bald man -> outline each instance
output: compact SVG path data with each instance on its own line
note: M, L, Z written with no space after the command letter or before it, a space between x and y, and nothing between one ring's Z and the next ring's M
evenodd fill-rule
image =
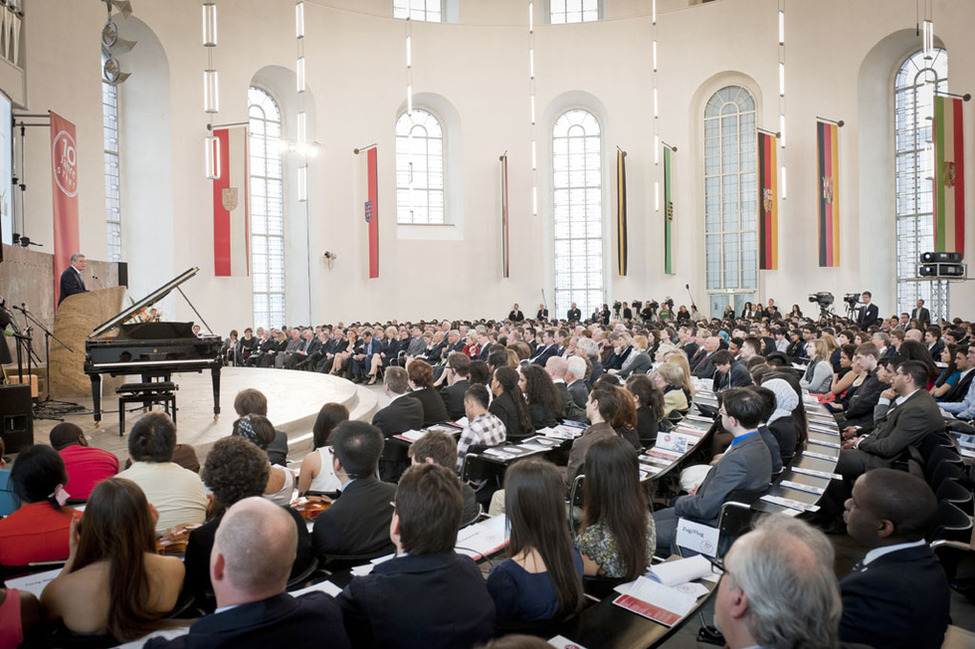
M295 522L282 508L261 497L251 497L239 501L228 510L218 528L210 559L210 573L218 609L191 626L188 635L170 640L154 639L145 644L146 648L229 649L264 649L286 642L290 649L327 646L345 649L350 647L339 608L331 597L321 592L313 592L296 598L284 592L295 556L297 542Z
M849 535L868 549L866 556L840 584L843 603L843 614L840 624L840 637L843 641L864 643L887 649L936 649L942 645L949 620L949 590L947 578L938 560L925 541L925 536L937 522L938 502L930 487L920 478L897 470L881 468L867 472L857 479L851 497L846 501L844 517Z
M728 649L743 649L751 647L802 647L806 649L834 649L841 610L840 597L833 569L834 552L831 544L823 534L806 523L780 514L773 514L759 521L754 530L738 539L724 558L724 574L719 584L715 604L715 623L724 636Z

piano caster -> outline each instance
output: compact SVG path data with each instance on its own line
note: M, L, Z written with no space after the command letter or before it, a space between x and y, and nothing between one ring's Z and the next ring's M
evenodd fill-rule
M214 420L217 421L219 420L219 414L214 414Z
M100 428L100 421L96 421L95 424L95 428Z

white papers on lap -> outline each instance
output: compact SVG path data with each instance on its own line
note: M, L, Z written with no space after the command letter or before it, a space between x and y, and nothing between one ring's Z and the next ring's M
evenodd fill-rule
M508 544L506 518L504 514L499 514L484 521L462 528L458 533L455 551L459 554L471 557L476 561L501 549Z
M396 553L392 553L387 555L373 559L367 564L351 568L351 573L355 576L364 576L370 574L376 565L394 558Z
M61 573L61 567L54 569L25 576L6 580L6 587L29 592L33 594L39 599L45 586L56 578Z
M688 558L660 563L650 567L650 573L652 578L666 586L673 587L707 576L712 572L711 563L702 555L696 555Z
M396 436L412 442L416 441L425 435L427 431L408 430Z
M342 591L340 587L332 582L326 580L290 593L292 596L297 597L312 592L321 591L333 597L337 597Z
M615 590L622 595L614 600L614 604L669 626L673 625L693 609L697 598L673 588L655 582L641 576L634 581L617 586Z

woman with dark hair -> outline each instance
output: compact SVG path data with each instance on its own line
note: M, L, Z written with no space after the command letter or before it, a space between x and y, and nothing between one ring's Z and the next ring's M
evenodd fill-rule
M637 457L623 440L616 438L607 438L594 443L587 453L584 466L584 500L581 528L575 543L582 555L585 575L602 575L631 581L644 572L651 561L656 547L655 526L649 511L645 492L640 483Z
M497 417L505 424L507 441L517 442L531 434L532 430L532 423L527 404L519 384L519 373L516 369L509 367L500 367L495 372L491 386L491 390L494 396L489 408L489 412Z
M143 492L134 482L120 478L110 478L98 483L87 501L83 522L72 525L70 536L71 554L62 571L42 592L41 603L53 619L60 618L69 630L81 634L109 634L122 641L135 639L159 627L161 618L176 605L184 579L184 566L178 557L157 556L154 531L155 517Z
M212 610L214 602L209 598L213 591L210 580L209 565L210 555L217 529L227 509L242 499L262 495L271 468L260 449L240 437L226 437L217 441L208 454L202 470L202 476L213 495L208 521L190 533L185 554L186 579L184 592L195 594L203 607ZM306 524L299 513L292 508L284 507L295 522L298 531L296 555L291 575L301 574L313 560L311 537Z
M935 385L930 391L937 401L951 390L961 377L962 372L957 368L956 359L957 345L953 343L946 344L941 354L941 362L946 364L945 368L941 373L935 383Z
M274 440L275 432L273 425L266 417L260 415L252 414L240 418L234 422L232 435L245 438L266 453L269 444ZM288 468L272 465L268 462L270 469L263 496L275 503L286 506L291 502L295 488L295 480L294 475Z
M433 386L433 369L429 363L421 359L413 359L407 366L408 379L412 391L407 393L410 397L417 399L423 405L423 426L426 427L447 421L447 415L445 403Z
M498 624L548 620L573 613L579 609L583 601L581 578L583 563L569 536L562 479L556 467L547 461L529 457L512 465L505 475L505 510L510 534L509 557L491 570L487 579L487 588L495 603Z
M325 493L334 493L340 491L340 482L334 472L333 465L333 459L334 455L328 441L332 431L338 424L349 419L349 411L344 405L336 403L327 403L320 410L313 427L314 450L303 458L299 472L298 491L300 496L310 491Z
M80 512L63 506L69 494L63 489L68 480L63 459L52 447L44 445L34 445L20 452L11 471L11 480L15 492L23 504L14 513L0 520L0 565L7 566L25 565L32 562L65 560L69 555L69 530L72 520L81 516Z
M793 304L789 314L789 318L802 318L803 314L798 304Z
M865 374L859 366L854 364L854 358L856 354L856 346L851 344L845 344L839 349L840 357L839 363L840 369L834 376L830 391L835 397L838 400L845 395L849 394L846 398L847 402L852 395L849 391L859 377L861 380Z
M635 405L637 418L636 431L642 446L652 446L655 442L660 423L664 418L664 399L663 392L657 387L649 376L644 374L636 374L629 377L626 382L625 388L632 397Z
M935 386L935 382L939 374L939 371L932 358L930 352L923 343L913 340L905 340L901 345L898 352L899 356L898 362L902 362L908 360L916 360L922 362L928 370L928 382L924 389L929 390Z
M538 365L530 364L520 368L519 385L527 401L532 425L535 430L558 425L563 410L561 397L551 378L545 369Z

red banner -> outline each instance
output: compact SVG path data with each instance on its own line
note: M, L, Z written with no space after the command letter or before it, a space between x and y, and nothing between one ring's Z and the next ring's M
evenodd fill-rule
M249 252L247 136L247 128L215 129L213 133L219 144L218 150L220 177L212 181L213 195L214 262L214 276L249 276Z
M71 255L80 251L78 196L77 152L75 136L75 125L50 110L50 123L52 163L53 210L54 260L54 300L56 304L59 299L59 280L61 272L69 266Z
M377 147L372 147L366 152L367 158L367 200L364 206L364 216L368 225L369 257L369 279L379 278L379 229L377 151Z

